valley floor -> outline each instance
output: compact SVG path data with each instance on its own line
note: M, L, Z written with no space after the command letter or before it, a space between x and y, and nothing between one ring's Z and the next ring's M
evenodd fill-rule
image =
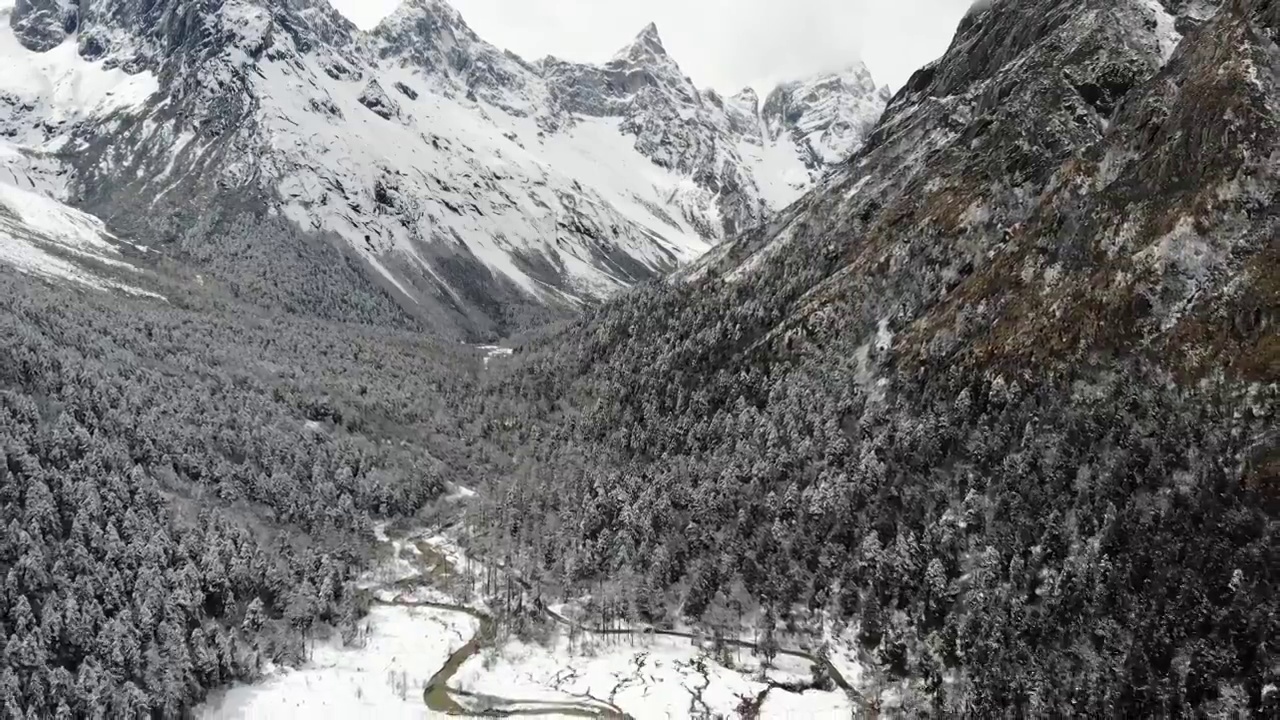
M730 648L716 653L691 638L648 634L598 634L566 624L551 622L551 636L542 642L524 642L513 637L494 637L494 625L482 603L466 603L440 589L440 576L465 568L475 573L481 564L468 560L446 536L389 539L384 536L387 555L363 580L377 599L357 641L346 647L336 638L314 644L311 660L301 668L270 668L264 682L222 690L197 710L196 717L208 720L335 717L417 718L459 714L481 716L503 715L654 718L739 717L746 708L755 706L764 718L850 718L856 706L842 690L800 690L812 681L811 663L798 656L780 655L765 672L750 648Z
M429 608L375 606L366 620L369 630L362 647L343 647L338 639L316 644L310 663L298 669L272 668L263 682L253 685L240 685L216 694L196 712L196 717L211 720L274 718L418 718L430 716L423 702L423 688L436 671L476 633L479 623L465 614Z

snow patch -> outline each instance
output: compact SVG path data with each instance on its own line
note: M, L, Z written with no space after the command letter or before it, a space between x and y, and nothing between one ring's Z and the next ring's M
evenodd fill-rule
M690 639L666 637L604 636L584 635L571 644L567 637L557 637L553 649L511 641L498 652L472 657L454 678L457 687L477 693L520 697L531 701L556 702L609 701L631 717L640 719L700 716L734 717L743 698L755 698L767 686L750 675L752 667L757 664L746 650L736 655L744 667L736 670L721 664ZM761 717L780 717L831 718L850 718L854 708L842 692L809 691L802 695L773 690L781 695ZM798 670L778 676L805 675Z
M1140 6L1150 12L1154 19L1155 24L1154 35L1160 52L1162 65L1168 62L1182 38L1181 34L1176 30L1176 18L1166 10L1160 0L1139 0Z
M224 29L236 35L240 40L233 45L237 47L260 48L265 46L270 36L273 23L270 12L265 8L243 0L231 0L222 5L219 15Z
M778 141L753 142L745 139L739 142L737 147L738 153L752 170L762 197L772 210L782 210L798 199L811 187L814 179L801 157L798 147L788 137Z
M33 192L0 182L0 261L13 266L23 272L48 278L68 280L100 290L115 289L138 295L159 296L118 282L98 277L51 250L93 260L107 265L137 273L137 269L120 259L117 249L105 239L111 237L100 219Z
M476 496L476 492L469 488L459 485L455 485L452 491L445 496L445 500L451 502L467 500Z
M845 720L853 715L847 699L836 693L811 690L801 694L775 689L769 693L760 709L760 718L810 718L814 720Z
M487 368L492 358L499 357L511 357L514 353L513 348L506 348L490 345L482 345L477 347L486 354L483 359L483 365Z
M878 324L875 341L875 346L877 351L883 353L891 348L894 336L889 329L889 318L882 318Z
M195 717L204 720L247 720L257 718L424 718L432 716L425 706L423 695L427 682L455 651L463 646L477 631L480 623L466 614L428 608L374 606L365 622L370 629L362 647L345 648L335 639L315 645L310 662L298 669L282 668L258 684L236 686L213 694L207 702L195 709Z
M70 39L45 53L35 53L22 46L14 34L7 31L0 32L0 65L5 69L0 74L0 94L15 97L35 106L34 110L47 122L55 124L104 115L141 105L159 90L158 80L151 72L144 72L131 75L118 68L106 69L103 62L89 62L79 56L75 39ZM0 24L8 26L9 8L0 8Z

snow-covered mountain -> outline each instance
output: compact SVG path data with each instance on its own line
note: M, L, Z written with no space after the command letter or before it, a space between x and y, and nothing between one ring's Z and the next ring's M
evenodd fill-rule
M439 0L409 0L370 33L361 32L324 0L98 0L0 0L0 17L13 28L0 39L0 59L9 69L0 78L0 131L17 150L0 161L14 181L66 200L160 250L181 267L207 274L238 296L299 307L369 294L368 279L430 324L485 334L519 322L527 307L571 307L680 266L794 201L830 168L850 156L888 100L863 69L782 85L761 105L750 91L731 98L695 86L667 53L653 24L603 65L580 64L547 58L532 64L477 37L454 8Z
M850 157L881 116L891 96L888 86L877 87L870 73L864 65L857 63L837 72L781 84L766 99L761 115L769 140L777 141L788 135L801 149L807 168L816 169L837 165Z

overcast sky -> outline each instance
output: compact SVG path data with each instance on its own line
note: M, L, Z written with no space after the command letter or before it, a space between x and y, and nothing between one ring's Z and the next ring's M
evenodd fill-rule
M575 61L602 62L627 43L650 21L656 22L666 48L697 85L732 93L746 85L764 91L780 80L840 67L861 56L879 83L898 88L914 70L943 53L958 22L973 0L450 0L475 31L485 39L533 61L549 54ZM399 0L330 0L360 27L369 28L399 5Z

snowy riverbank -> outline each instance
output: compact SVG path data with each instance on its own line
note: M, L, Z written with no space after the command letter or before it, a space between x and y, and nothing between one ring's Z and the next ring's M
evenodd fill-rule
M454 608L414 607L412 603L457 601L434 584L442 573L483 572L483 564L469 558L449 537L430 533L392 539L379 529L386 553L361 582L378 600L366 621L363 642L343 648L337 638L315 644L310 662L297 669L274 668L261 683L220 691L195 712L205 720L336 717L416 718L437 716L423 701L430 681L448 664L443 681L462 707L475 708L473 697L482 698L487 706L525 713L556 707L573 709L575 715L624 716L636 718L738 717L741 709L756 704L762 717L852 718L856 706L841 689L792 691L783 686L802 687L813 677L811 664L800 656L780 655L765 674L750 648L737 648L718 654L689 638L646 634L598 634L555 622L546 644L529 644L510 637L490 647L465 646L482 630L483 605L472 602Z
M379 720L432 717L422 699L427 682L452 654L474 635L480 623L466 614L429 608L374 606L365 622L369 630L362 647L343 648L338 638L316 644L310 662L298 669L277 668L258 684L236 686L216 694L196 711L196 717L205 720L241 720L305 718L375 718Z

